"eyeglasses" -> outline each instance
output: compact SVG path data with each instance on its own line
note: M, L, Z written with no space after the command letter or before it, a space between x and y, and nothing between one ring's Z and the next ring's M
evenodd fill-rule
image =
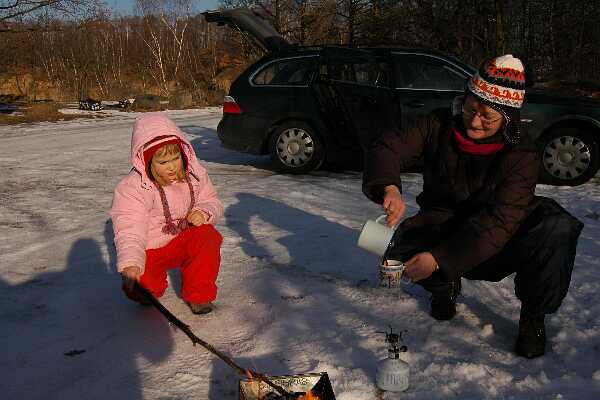
M502 115L490 117L488 116L483 116L481 113L474 109L469 110L465 109L465 108L464 104L462 107L462 111L463 115L470 119L473 119L477 115L480 119L483 125L487 125L488 126L493 124L497 122L503 118Z

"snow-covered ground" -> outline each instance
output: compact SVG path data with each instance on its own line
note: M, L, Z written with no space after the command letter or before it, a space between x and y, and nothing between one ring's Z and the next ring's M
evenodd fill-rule
M574 188L539 187L538 192L556 199L586 224L579 245L571 289L559 312L546 321L549 340L546 357L528 361L512 354L519 309L510 277L499 284L465 281L456 319L441 324L428 316L428 294L413 287L405 291L376 288L377 259L355 246L361 224L381 211L361 194L361 173L324 171L304 176L282 176L273 172L267 159L221 149L215 130L222 112L216 108L168 112L190 138L209 172L226 207L226 216L218 226L224 237L217 309L207 316L194 316L171 287L161 301L200 337L232 356L237 363L272 375L327 371L338 400L399 399L596 399L600 398L600 191L599 181ZM239 377L224 364L170 325L156 310L131 304L121 293L108 214L115 185L129 170L130 131L136 114L116 112L103 119L0 127L0 399L191 399L236 400ZM400 395L378 394L374 382L376 363L387 355L382 333L390 325L404 331L409 351L402 356L410 363L412 373L410 390ZM416 211L414 200L422 182L417 174L405 176L411 214ZM174 288L180 287L176 271L170 277Z

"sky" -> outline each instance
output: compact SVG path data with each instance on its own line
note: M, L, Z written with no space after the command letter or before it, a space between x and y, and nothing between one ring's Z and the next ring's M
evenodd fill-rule
M216 130L223 113L217 108L167 111L168 115L185 131L225 206L225 216L215 225L223 237L218 295L213 313L195 317L180 297L181 283L179 270L170 270L168 290L159 301L203 340L230 356L238 365L273 375L328 373L337 400L479 400L483 399L600 400L600 174L587 184L571 188L538 185L536 194L552 197L585 224L579 240L570 291L558 312L546 319L548 342L546 356L529 361L513 354L520 310L511 276L497 283L464 280L456 318L440 323L429 316L429 294L418 287L380 288L378 282L378 258L355 245L363 222L380 214L381 208L361 194L361 172L324 170L305 175L282 175L273 171L269 158L234 152L221 146ZM107 109L99 112L64 110L92 117L60 122L0 126L0 322L0 392L5 399L109 400L238 400L239 375L199 345L194 347L186 335L170 325L158 311L133 304L121 292L109 210L115 185L130 171L130 136L136 113ZM376 368L388 354L383 334L391 325L409 349L399 356L410 365L410 389L400 394L379 394L375 385ZM418 210L415 197L422 189L421 175L409 174L401 176L409 216Z
M133 13L136 1L134 0L106 0L107 6L119 14L126 15L134 14ZM214 9L218 8L219 2L218 0L193 0L192 3L195 10L199 11L203 11L209 9Z

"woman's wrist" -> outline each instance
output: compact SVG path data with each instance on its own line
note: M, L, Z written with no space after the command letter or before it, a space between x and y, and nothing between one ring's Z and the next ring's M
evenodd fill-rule
M392 193L392 192L400 194L402 194L397 186L392 184L393 185L388 185L384 186L384 193Z

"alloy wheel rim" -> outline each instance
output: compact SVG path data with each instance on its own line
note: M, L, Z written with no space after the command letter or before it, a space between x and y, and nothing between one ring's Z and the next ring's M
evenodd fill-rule
M581 140L572 136L562 136L554 139L545 146L543 154L543 163L544 167L549 174L555 177L565 180L572 180L580 177L588 170L591 160L591 152L589 147Z
M314 152L314 141L307 131L300 128L290 128L283 131L279 136L276 145L277 154L282 163L287 166L297 168L305 165L312 159Z

